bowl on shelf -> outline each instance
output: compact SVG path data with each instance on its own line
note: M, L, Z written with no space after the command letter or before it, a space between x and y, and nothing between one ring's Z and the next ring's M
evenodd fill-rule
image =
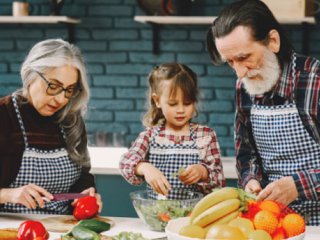
M180 235L179 232L181 228L189 224L190 220L190 218L188 217L180 217L182 218L173 219L169 221L165 229L165 230L168 240L201 240L197 238L192 238ZM290 238L284 239L287 240L301 240L305 239L305 232L301 234Z
M151 190L146 190L131 192L130 196L133 205L139 217L148 227L150 229L154 231L164 231L167 224L170 220L182 217L188 216L196 204L203 196L203 194L198 192L189 191L181 189L170 190L169 197L170 195L181 196L175 199L165 199L163 195L158 195L159 197Z

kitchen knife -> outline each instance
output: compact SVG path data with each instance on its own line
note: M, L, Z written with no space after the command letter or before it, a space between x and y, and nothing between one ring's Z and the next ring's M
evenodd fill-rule
M53 201L58 201L71 200L80 198L85 196L89 196L89 194L73 193L61 193L57 194L52 194L54 198L50 200L49 200L45 198L44 199L44 200Z

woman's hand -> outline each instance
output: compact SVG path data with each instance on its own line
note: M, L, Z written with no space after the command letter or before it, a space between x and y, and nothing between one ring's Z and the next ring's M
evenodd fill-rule
M145 179L148 184L158 193L164 195L168 195L168 190L171 190L171 185L161 171L160 171L151 164L146 162L142 162L137 165L136 170L136 174L139 175L144 176Z
M38 206L41 208L45 207L44 206L44 202L43 198L46 198L50 200L54 198L53 197L52 194L47 191L43 188L34 184L30 184L17 188L4 188L0 190L0 203L5 204L3 203L8 203L21 204L30 209L34 209Z
M206 168L203 165L199 164L195 164L187 167L179 176L179 178L184 184L189 185L194 184L200 181L200 180L205 181L208 177L208 172Z
M250 193L257 194L262 190L260 183L256 180L254 179L250 179L252 180L249 180L245 187L245 191Z
M96 192L94 187L89 187L91 188L86 189L80 193L85 194L89 194L87 195L92 196L96 198L98 206L99 206L99 213L101 213L103 205L101 197L101 195L97 193ZM74 206L77 201L77 198L76 200L72 202L72 206Z
M257 200L260 201L265 199L272 200L279 202L287 206L289 204L293 201L298 197L298 194L293 178L289 176L290 177L283 177L267 185L259 194Z

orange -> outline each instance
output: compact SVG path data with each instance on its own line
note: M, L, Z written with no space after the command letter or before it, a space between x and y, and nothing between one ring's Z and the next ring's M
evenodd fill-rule
M280 207L277 203L277 202L270 200L265 200L261 202L260 201L259 206L261 210L265 210L271 212L277 216L277 217L279 216L281 212L281 208Z
M255 228L256 229L264 230L271 235L273 234L277 227L279 222L276 216L271 212L265 210L261 210L254 216L254 220L253 220Z
M292 237L300 234L304 232L305 230L305 222L303 218L298 214L294 213L290 213L285 216L282 223L282 226L285 231L287 235L287 237Z

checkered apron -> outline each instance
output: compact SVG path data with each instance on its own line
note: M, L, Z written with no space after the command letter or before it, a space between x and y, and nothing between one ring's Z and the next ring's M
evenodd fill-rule
M162 172L167 179L171 185L173 189L190 190L197 191L196 185L186 185L180 181L176 174L181 167L187 168L190 165L197 164L200 162L199 151L196 145L194 134L194 131L190 122L190 135L191 141L178 142L172 143L160 143L156 141L158 135L161 127L155 128L152 139L150 143L149 155L149 159L150 163ZM168 199L184 199L189 197L182 191L176 191L173 193L169 192ZM155 199L159 198L158 194L152 190L152 189L148 184L146 188L152 192L151 197Z
M31 183L42 187L52 194L59 193L67 193L72 185L79 179L82 168L71 161L65 148L51 150L49 151L36 149L36 148L29 147L26 131L20 114L17 102L14 96L12 96L13 102L24 140L25 148L22 158L21 166L15 180L10 184L9 188L18 188ZM46 202L44 208L29 209L22 205L9 203L5 204L1 211L4 212L30 213L47 214L68 214L70 211L70 201L55 201L51 202ZM62 131L63 137L65 133Z
M303 125L298 112L294 99L292 102L287 101L284 105L272 106L266 106L253 104L251 111L251 119L254 137L258 151L261 156L264 172L269 179L263 179L268 183L277 180L285 176L289 176L300 171L320 168L320 147L309 134ZM297 199L288 206L308 219L308 225L320 225L320 202L310 200L304 201ZM295 74L293 74L293 85L295 81Z

